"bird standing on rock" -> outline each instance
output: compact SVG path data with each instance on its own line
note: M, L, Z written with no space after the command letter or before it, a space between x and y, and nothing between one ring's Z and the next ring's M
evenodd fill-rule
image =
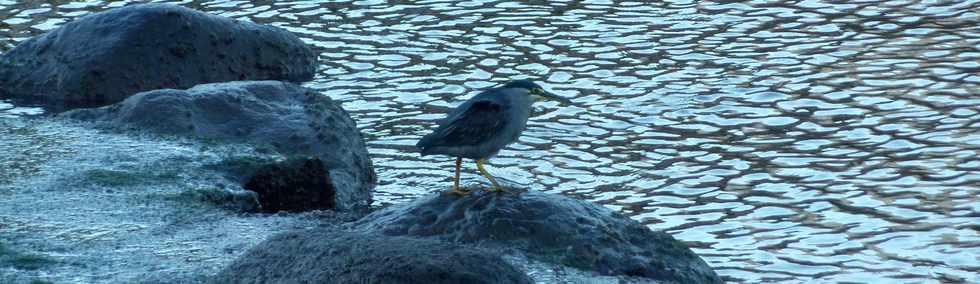
M545 91L542 87L529 80L513 80L501 86L484 91L469 99L453 110L443 120L439 121L437 129L424 137L417 143L422 155L437 154L456 157L454 184L452 192L461 195L469 193L459 188L460 169L463 158L475 159L479 173L490 181L493 187L493 192L506 192L484 168L483 164L507 145L516 141L525 128L532 109L532 103L539 100L547 99L556 100L565 104L571 104L570 100Z

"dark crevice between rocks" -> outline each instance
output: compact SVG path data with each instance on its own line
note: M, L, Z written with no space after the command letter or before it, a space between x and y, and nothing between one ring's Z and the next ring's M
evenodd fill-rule
M336 193L329 177L328 170L319 158L296 158L282 162L264 165L257 169L244 185L245 189L255 192L261 205L261 211L273 213L281 211L292 212L299 212L313 210L323 210L334 209L336 205L335 197Z

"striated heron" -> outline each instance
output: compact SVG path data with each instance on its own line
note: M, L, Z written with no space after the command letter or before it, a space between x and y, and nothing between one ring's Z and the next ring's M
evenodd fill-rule
M491 182L494 192L506 192L484 168L484 163L507 145L517 140L525 128L531 112L533 102L544 99L553 99L565 104L570 104L570 100L545 91L542 87L529 80L514 80L503 85L483 91L451 111L445 118L438 122L438 128L421 139L416 146L420 148L422 156L436 154L456 157L454 184L452 192L458 194L467 194L459 188L460 169L463 158L474 159L480 173Z

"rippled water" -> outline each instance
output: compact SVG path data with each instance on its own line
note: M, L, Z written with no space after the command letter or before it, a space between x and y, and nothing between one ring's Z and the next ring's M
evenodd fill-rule
M919 283L980 282L980 131L980 1L787 1L777 4L770 1L668 1L664 2L556 1L538 6L516 1L417 1L411 5L370 1L310 2L235 1L181 2L186 6L216 14L280 26L299 35L318 50L323 66L310 86L344 103L366 135L380 181L376 196L382 203L395 203L451 186L451 158L418 156L411 147L445 112L480 89L514 78L533 78L576 103L572 108L542 103L521 140L492 160L490 170L512 185L565 194L602 203L691 244L725 279L735 282L898 282ZM126 4L121 2L68 3L57 5L0 1L0 50L90 12ZM463 183L484 183L469 164ZM13 116L21 108L0 104L0 115Z

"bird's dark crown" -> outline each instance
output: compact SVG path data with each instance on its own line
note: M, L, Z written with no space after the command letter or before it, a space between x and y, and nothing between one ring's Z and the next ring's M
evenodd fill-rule
M528 90L541 89L543 88L539 85L535 83L530 80L524 79L520 80L514 80L510 81L501 87L504 88L520 88Z

